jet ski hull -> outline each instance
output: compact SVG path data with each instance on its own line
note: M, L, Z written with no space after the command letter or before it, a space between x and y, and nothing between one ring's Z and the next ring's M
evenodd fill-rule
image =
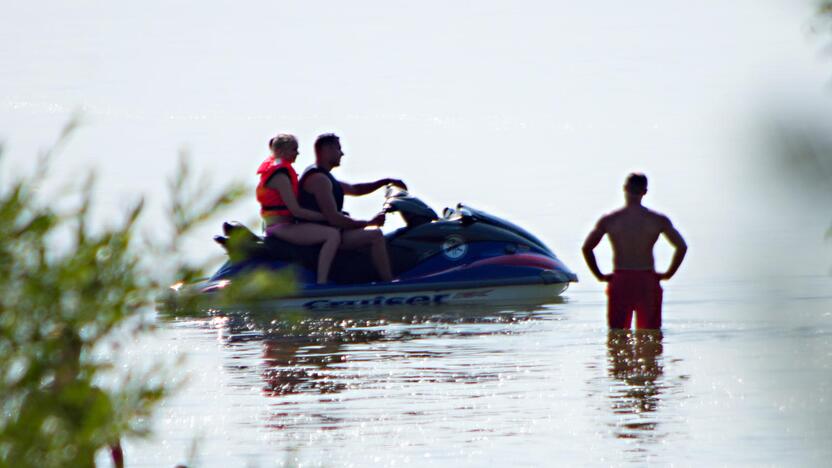
M308 288L287 296L264 299L244 304L218 305L214 310L223 311L254 309L285 309L330 312L334 311L386 307L399 307L490 304L495 305L542 304L556 302L561 294L568 288L569 282L548 282L543 278L516 278L511 280L487 281L464 281L427 283L421 282L404 282L332 287L327 286ZM222 283L206 284L201 293L208 296L220 293Z

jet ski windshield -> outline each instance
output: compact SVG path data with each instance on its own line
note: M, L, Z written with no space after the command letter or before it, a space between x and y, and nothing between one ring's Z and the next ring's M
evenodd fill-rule
M438 219L437 213L425 203L416 197L409 194L406 190L398 189L388 185L386 193L386 199L384 207L384 212L399 212L409 228L432 222Z

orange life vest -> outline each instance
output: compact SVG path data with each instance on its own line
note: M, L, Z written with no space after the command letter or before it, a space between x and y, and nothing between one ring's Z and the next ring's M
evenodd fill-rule
M266 185L271 178L279 171L285 172L289 178L294 196L297 197L298 193L298 176L291 164L277 159L270 155L260 166L257 171L260 177L256 192L256 197L261 206L261 217L280 216L292 216L291 212L286 205L279 191Z

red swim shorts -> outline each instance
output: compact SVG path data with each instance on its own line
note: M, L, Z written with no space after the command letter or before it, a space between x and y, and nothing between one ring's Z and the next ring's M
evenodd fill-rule
M607 290L608 300L607 318L609 327L630 329L631 325L633 312L636 311L636 329L657 329L661 328L662 289L659 283L659 276L655 271L641 270L616 270L608 284Z

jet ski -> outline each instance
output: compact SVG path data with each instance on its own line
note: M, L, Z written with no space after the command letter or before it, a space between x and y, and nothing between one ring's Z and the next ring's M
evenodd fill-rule
M196 294L210 298L247 273L264 269L274 272L293 271L297 287L294 292L258 300L258 306L332 312L344 309L430 305L499 304L541 304L554 302L578 278L542 241L521 227L495 216L461 203L454 208L445 208L441 217L425 203L406 191L388 187L383 212L400 214L406 226L385 234L395 282L380 282L372 265L368 251L339 251L332 265L329 284L317 285L315 271L320 246L299 246L271 237L260 237L240 223L223 223L223 234L213 238L227 251L228 259L209 279L183 288L180 284L173 288L177 294Z

